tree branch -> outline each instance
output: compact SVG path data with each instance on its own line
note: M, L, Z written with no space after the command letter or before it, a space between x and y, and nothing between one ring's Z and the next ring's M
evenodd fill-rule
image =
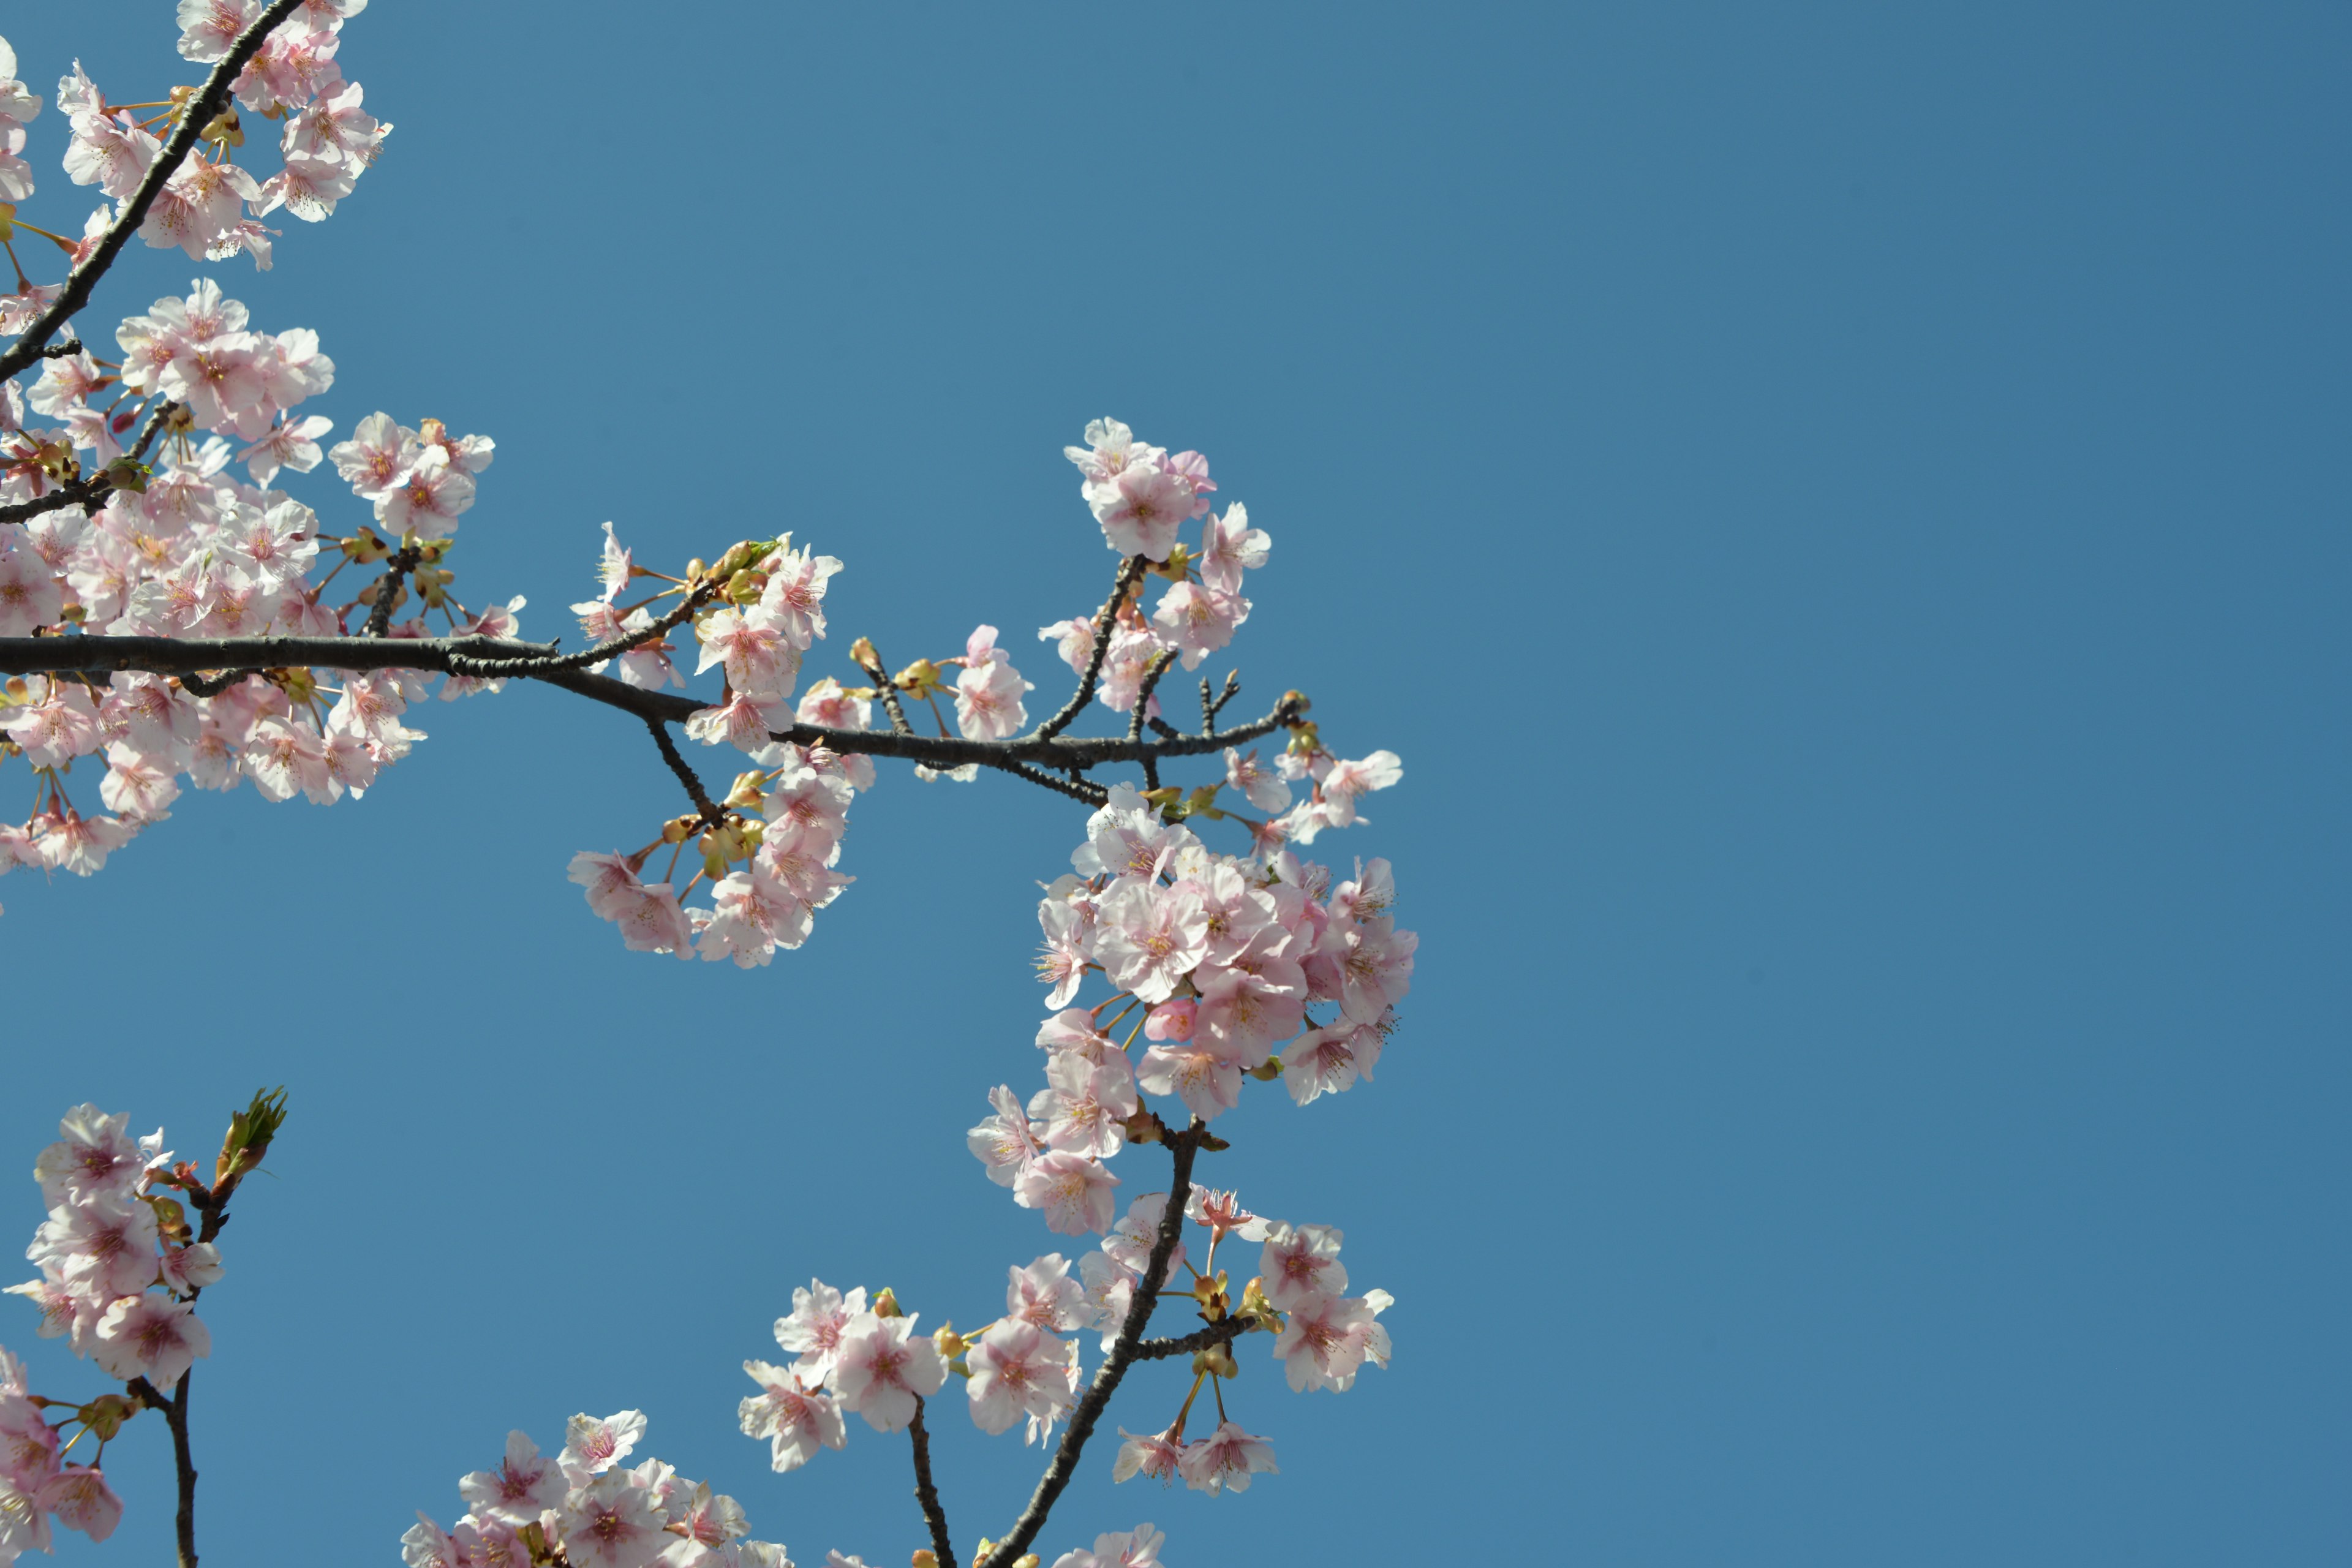
M1126 558L1118 571L1112 592L1093 622L1093 640L1087 665L1075 691L1063 709L1040 726L1030 739L1051 740L1074 721L1091 699L1108 646L1110 631L1118 609L1139 579L1146 564L1142 555Z
M1157 1237L1118 1339L1073 1414L1063 1439L1027 1506L1011 1531L992 1551L990 1562L1009 1564L1025 1553L1043 1527L1053 1506L1075 1473L1080 1455L1129 1366L1136 1358L1184 1224L1192 1165L1207 1127L1197 1117L1187 1130L1170 1138L1173 1157L1171 1186Z
M405 669L458 674L467 659L520 660L514 676L573 692L640 719L681 723L710 705L686 696L633 687L612 677L565 668L555 646L476 636L437 638L278 637L235 638L181 638L150 636L71 636L43 637L0 637L0 675L137 670L189 680L205 672L314 667L336 670ZM835 751L907 760L945 770L969 762L1028 777L1015 763L1060 772L1215 752L1258 738L1295 721L1302 700L1288 698L1256 721L1210 735L1145 741L1114 737L1019 737L1002 741L837 729L802 722L770 733L772 739Z
M682 783L704 822L716 826L724 816L720 808L712 803L698 777L685 761L669 734L667 724L660 721L649 719L646 721L665 762Z
M12 377L39 359L50 337L86 304L98 280L110 267L126 241L142 225L154 200L195 145L203 131L227 103L233 83L272 31L301 6L305 0L272 0L255 21L235 42L186 106L170 139L112 226L109 227L88 259L71 273L58 298L31 323L14 346L0 352L0 381Z
M913 1463L917 1484L915 1491L929 1531L939 1568L959 1568L950 1541L947 1521L933 1482L929 1461L929 1439L924 1422L924 1398L917 1394L915 1410L910 1425Z
M375 585L375 597L362 635L370 638L383 638L388 631L391 617L404 578L421 561L421 552L415 545L403 545L391 556L383 574Z
M1232 1341L1251 1329L1250 1320L1237 1316L1230 1316L1189 1335L1144 1341L1137 1344L1136 1360L1153 1360L1194 1353Z
M451 656L452 672L478 679L501 679L584 668L658 639L692 616L715 589L715 584L706 584L688 593L674 609L644 627L628 632L573 655L547 654L508 658L477 658L460 653Z

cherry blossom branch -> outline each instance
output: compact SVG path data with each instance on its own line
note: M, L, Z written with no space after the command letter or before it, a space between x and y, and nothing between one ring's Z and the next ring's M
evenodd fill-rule
M194 1543L194 1509L195 1486L198 1475L193 1462L187 1416L190 1372L183 1372L173 1396L165 1398L144 1375L134 1379L126 1385L129 1393L163 1415L173 1437L178 1496L175 1519L177 1558L180 1568L195 1568L197 1558Z
M1157 1237L1119 1334L1088 1389L1073 1412L1064 1437L1028 1504L1011 1532L992 1551L991 1562L1010 1564L1023 1555L1042 1529L1051 1510L1075 1474L1079 1457L1129 1364L1136 1359L1184 1225L1193 1163L1206 1133L1206 1124L1195 1116L1187 1131L1169 1136L1173 1158L1171 1183Z
M390 558L383 574L375 585L375 597L362 635L370 638L383 638L389 629L390 618L404 578L422 561L422 552L416 545L403 545Z
M0 506L0 523L17 523L47 512L102 500L108 487L100 487L94 479L70 481L46 494L26 501Z
M312 667L341 670L408 669L458 674L465 659L520 659L532 664L514 674L583 696L638 718L681 724L709 706L691 698L635 688L609 676L561 668L555 646L475 636L438 638L299 637L180 638L148 636L79 636L46 637L0 637L0 675L133 671L180 677L185 684L207 672ZM1002 742L839 729L803 722L771 732L772 739L948 768L972 763L1029 777L1016 763L1061 772L1210 753L1246 743L1291 723L1306 710L1304 696L1288 692L1272 711L1258 719L1213 734L1142 741L1111 737L1018 737ZM1045 785L1071 795L1056 779ZM1075 796L1099 804L1090 793Z
M450 667L454 673L478 679L527 678L544 673L580 669L625 653L646 643L656 641L691 617L716 591L716 584L701 585L689 592L674 609L644 627L632 630L584 650L570 655L545 654L512 658L477 658L462 654L453 655Z
M1147 710L1159 679L1175 661L1177 654L1171 649L1154 655L1149 663L1138 689L1138 694L1129 714L1129 741L1132 743L1139 741Z
M853 649L853 660L874 680L896 735L911 738L913 731L904 712L896 684L887 672L887 668L869 639L861 638ZM856 655L861 648L871 662L857 661Z
M184 109L171 136L132 195L86 260L70 273L58 298L26 329L15 345L0 353L0 381L13 377L44 356L44 346L59 327L86 305L97 282L110 267L131 235L142 226L152 205L194 149L205 129L226 105L234 82L273 30L303 5L306 0L271 0L251 26L239 36Z
M1225 1319L1186 1336L1143 1341L1136 1346L1135 1360L1153 1360L1193 1353L1229 1342L1252 1328L1251 1320L1238 1316L1230 1316Z
M718 826L725 814L709 798L702 783L682 756L669 734L667 723L649 719L646 722L665 762L682 783L703 821L709 826Z
M60 343L47 346L40 350L39 357L46 359L64 358L81 352L84 346L78 336L68 338Z
M1238 670L1229 670L1222 693L1212 699L1210 682L1204 678L1202 683L1202 734L1213 733L1216 719L1222 709L1239 693Z
M1139 579L1148 563L1139 554L1123 560L1111 593L1093 622L1093 639L1086 668L1075 691L1061 710L1040 725L1030 739L1051 740L1072 723L1092 698L1099 673L1107 656L1111 628L1118 612Z
M958 1568L944 1512L934 1484L929 1461L929 1438L924 1421L925 1399L917 1394L910 1428L913 1465L917 1482L915 1492L929 1528L939 1568Z

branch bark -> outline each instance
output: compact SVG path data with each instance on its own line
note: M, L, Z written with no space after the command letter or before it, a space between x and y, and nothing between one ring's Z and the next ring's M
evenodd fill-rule
M925 1400L917 1394L915 1411L910 1425L913 1463L917 1484L915 1493L928 1526L939 1568L958 1568L944 1512L934 1484L929 1463L929 1438L924 1421Z
M1038 727L1031 739L1051 740L1074 721L1092 697L1108 646L1110 630L1118 610L1141 575L1147 563L1139 555L1125 559L1116 578L1113 589L1093 623L1093 641L1087 666L1073 694L1059 711Z
M1076 1470L1079 1457L1126 1371L1137 1358L1184 1223L1193 1163L1207 1127L1196 1117L1188 1129L1171 1139L1173 1158L1171 1186L1158 1235L1118 1338L1073 1413L1063 1439L1027 1506L1011 1531L992 1552L990 1563L1010 1564L1027 1552Z
M1235 1315L1185 1336L1145 1341L1138 1344L1135 1359L1149 1360L1192 1354L1236 1339L1252 1327L1248 1320Z
M581 695L643 720L681 723L709 705L688 697L632 687L614 678L571 668L553 645L478 637L432 638L314 637L182 638L145 636L0 638L0 675L86 673L137 670L184 679L212 672L312 667L332 670L404 669L468 675L494 659L506 678L534 680ZM1218 752L1261 737L1292 721L1300 709L1287 698L1261 719L1214 734L1140 741L1119 737L1020 737L999 742L835 728L803 723L771 732L773 739L850 752L918 762L941 770L971 763L1027 776L1019 764L1061 772Z
M43 351L55 331L86 305L96 284L112 264L129 237L142 226L152 203L194 147L203 130L226 107L235 80L275 28L299 9L305 0L272 0L253 24L239 37L191 101L146 175L89 258L70 274L58 297L31 324L13 346L0 353L0 381L12 377L44 357Z

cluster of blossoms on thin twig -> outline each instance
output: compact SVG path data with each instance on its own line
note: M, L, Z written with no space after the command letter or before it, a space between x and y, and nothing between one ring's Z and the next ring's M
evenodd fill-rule
M157 1407L177 1421L171 1401L196 1359L210 1355L212 1336L194 1310L196 1296L224 1274L214 1234L225 1220L226 1201L246 1173L257 1167L283 1119L283 1095L262 1095L233 1121L209 1186L162 1148L163 1131L133 1140L125 1117L86 1103L66 1113L58 1139L37 1156L33 1172L48 1211L26 1253L40 1276L7 1289L38 1308L40 1337L60 1339L124 1385L123 1391L77 1403L32 1394L22 1365L0 1347L0 1568L27 1550L50 1551L51 1520L103 1542L123 1513L101 1468L105 1447L142 1408ZM94 1440L82 1462L67 1458L83 1440Z

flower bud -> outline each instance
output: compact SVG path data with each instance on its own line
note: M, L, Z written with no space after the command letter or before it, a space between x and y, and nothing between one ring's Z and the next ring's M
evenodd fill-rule
M766 775L762 772L755 770L738 774L723 804L732 808L756 809L762 805L764 798L762 784Z
M751 570L738 570L729 577L726 593L730 601L740 605L751 604L760 597L764 587L764 578Z
M954 1331L950 1322L937 1330L931 1336L935 1348L943 1360L952 1360L964 1354L969 1346L968 1339Z
M666 823L662 830L661 842L672 846L682 844L697 824L698 819L691 816L683 816Z
M850 651L851 659L858 668L875 676L877 679L882 678L878 654L869 640L862 636L853 643Z
M1265 1061L1254 1068L1246 1069L1249 1076L1260 1082L1272 1082L1283 1076L1284 1067L1278 1057L1269 1057Z
M1192 1040L1199 1002L1194 997L1176 997L1153 1007L1147 1017L1145 1032L1148 1039L1157 1042L1183 1042Z
M904 1316L893 1290L886 1286L872 1300L871 1310L877 1318L887 1319Z
M102 1395L79 1408L79 1419L101 1443L111 1441L124 1424L136 1415L142 1406L118 1394Z
M696 582L708 574L708 566L698 556L689 561L684 574L688 582Z
M929 1549L918 1549L911 1554L910 1568L938 1568L938 1560L936 1554Z
M199 133L199 140L220 146L242 147L245 141L237 115L233 109L226 109L205 126Z
M713 575L731 580L766 557L775 547L775 541L747 541L740 542L730 548L712 569Z
M911 695L919 698L942 689L940 668L932 660L919 659L900 671L894 681L903 690Z

